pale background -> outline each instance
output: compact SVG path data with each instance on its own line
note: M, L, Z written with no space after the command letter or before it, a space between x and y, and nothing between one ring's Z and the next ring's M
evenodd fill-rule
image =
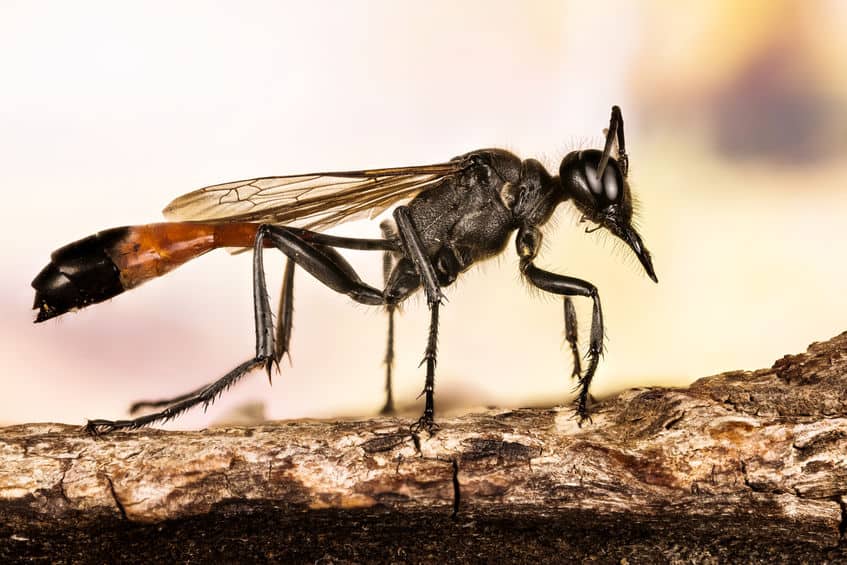
M131 400L177 394L210 381L253 353L250 257L216 252L107 303L37 326L33 324L31 280L57 247L107 227L160 221L160 209L174 196L204 185L254 176L438 162L479 147L501 146L556 168L570 149L600 145L612 103L623 107L634 189L641 203L639 223L661 283L650 282L630 253L599 234L584 235L574 212L564 206L547 235L539 265L593 281L601 291L609 341L592 390L599 396L642 384L682 385L720 370L767 367L777 358L847 329L845 242L847 159L847 1L457 2L14 2L0 1L0 235L3 271L0 283L0 422L59 421L82 423L86 417L122 418ZM443 308L436 406L556 404L569 397L569 354L563 347L561 302L530 291L519 279L511 244L503 258L475 269L448 291L449 303ZM206 425L240 404L262 401L270 418L372 415L382 403L385 322L379 309L358 306L301 275L297 281L293 363L269 386L263 374L250 375L205 414L197 409L170 425L181 429ZM409 405L422 388L427 312L419 298L410 302L398 324L397 398ZM381 280L379 256L353 252L351 262L375 285ZM344 225L343 233L374 237L376 223ZM282 259L268 252L269 278L279 281ZM579 303L582 328L587 335L591 307Z

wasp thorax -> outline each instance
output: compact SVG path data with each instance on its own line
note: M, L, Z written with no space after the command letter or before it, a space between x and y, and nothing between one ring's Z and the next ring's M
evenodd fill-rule
M534 159L528 159L522 162L520 179L517 185L516 196L513 209L514 215L523 223L531 225L541 225L549 219L558 203L557 195L558 185L540 162Z

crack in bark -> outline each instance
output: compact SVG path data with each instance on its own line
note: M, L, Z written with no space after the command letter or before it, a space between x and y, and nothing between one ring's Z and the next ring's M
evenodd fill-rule
M231 483L229 475L227 471L223 471L219 474L223 477L224 486L230 496L236 496L236 494Z
M453 457L452 464L452 474L453 492L454 496L453 501L453 511L451 517L455 520L458 516L461 498L460 484L458 478L459 468L458 459Z
M749 488L754 491L756 490L752 485L749 480L747 473L747 468L745 460L740 460L740 469L742 476L743 481L745 485ZM714 472L714 465L713 470Z
M63 500L69 505L72 504L66 492L64 483L66 475L71 466L71 461L66 459L62 463L62 474L59 481L58 486L59 493Z
M128 520L128 517L125 508L123 504L118 497L115 489L113 481L110 476L105 475L105 477L109 487L109 490L117 508L121 515L124 520Z
M670 430L685 417L687 411L683 409L683 411L673 418L667 422L664 426L665 430Z
M752 491L757 493L772 494L790 494L794 496L799 500L822 500L819 498L811 497L807 497L801 494L799 490L796 486L789 486L783 489L779 488L770 487L752 482L749 477L746 462L742 461L740 463L744 484Z

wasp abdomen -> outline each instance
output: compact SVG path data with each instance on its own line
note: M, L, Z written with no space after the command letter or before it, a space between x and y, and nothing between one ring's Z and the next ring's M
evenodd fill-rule
M166 273L189 260L220 246L249 246L256 232L256 225L246 224L237 229L224 225L181 223L161 223L109 229L77 241L59 249L51 255L51 261L32 282L36 294L33 308L38 310L35 322L41 322L67 312L109 299L127 290Z
M32 285L36 292L33 308L38 310L35 322L41 322L69 311L106 300L122 292L124 288L121 284L119 270L106 250L125 238L129 228L123 227L103 231L65 246L52 253L50 263L33 279Z

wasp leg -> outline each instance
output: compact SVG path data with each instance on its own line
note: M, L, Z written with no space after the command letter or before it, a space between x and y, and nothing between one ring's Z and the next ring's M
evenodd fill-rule
M434 384L437 349L439 303L436 302L431 305L430 310L431 318L427 345L424 358L421 364L426 363L426 374L425 387L423 393L425 396L425 407L423 415L416 423L411 426L411 431L416 434L425 429L431 436L439 427L434 420Z
M289 347L292 329L293 303L293 276L294 264L289 260L286 265L278 315L279 323L276 336L276 347L275 358L277 363L281 361L283 356L290 353ZM285 228L303 239L319 244L361 250L381 250L398 252L399 247L396 241L387 239L364 239L343 237L330 235L299 228ZM129 412L133 414L145 408L158 408L172 405L200 394L208 387L204 386L190 392L168 399L139 401L131 405Z
M386 399L384 405L379 414L387 415L394 414L395 410L393 395L393 388L392 377L394 358L394 317L396 309L396 305L390 304L386 306L386 310L388 317L387 345L384 359L384 363L386 367L386 374L385 389Z
M335 236L300 228L284 227L285 230L297 236L305 242L310 243L313 248L320 248L324 254L332 254L334 259L341 264L346 264L346 261L328 247L337 247L360 250L384 250L385 256L390 257L392 252L397 252L399 247L395 239L388 238L393 233L384 231L385 239L366 239ZM279 363L285 354L291 355L289 347L292 329L293 317L293 286L294 264L289 258L286 264L278 316L279 322L276 339L277 348L276 358ZM358 278L350 267L347 273L352 273L354 278Z
M553 273L539 269L530 262L522 264L523 273L533 285L542 290L556 294L570 296L583 296L593 298L593 311L588 358L588 365L584 373L579 379L579 392L577 402L577 414L581 422L588 418L587 402L589 388L597 367L603 346L603 323L601 306L598 292L595 286L588 282L583 280Z
M384 304L383 293L363 283L349 264L333 249L317 244L310 245L297 235L282 227L265 225L258 229L254 246L253 274L254 311L256 331L256 355L211 384L181 397L162 411L132 419L115 421L99 419L89 421L85 427L90 434L97 435L120 429L135 429L155 423L169 420L200 403L207 407L221 394L249 372L263 365L269 373L276 360L273 324L263 265L263 254L264 240L268 239L292 260L332 289L345 294L364 304Z
M293 288L295 263L290 259L287 258L284 273L278 312L278 322L275 343L275 358L278 364L287 353L290 360L290 342L293 324Z
M249 372L261 366L265 363L264 359L251 359L238 366L221 378L207 386L189 395L184 395L181 400L158 412L128 420L120 420L114 421L101 419L89 420L84 428L89 434L99 436L120 429L138 429L159 422L165 422L202 403L206 408L213 403L215 399Z
M412 427L413 434L424 428L431 434L438 429L434 421L434 375L436 362L439 306L444 298L440 288L433 264L427 256L419 235L407 207L402 206L395 209L394 216L405 253L418 275L419 279L423 284L431 314L428 342L424 357L427 367L425 386L423 393L425 397L425 409L421 418Z
M434 420L434 387L437 345L439 302L436 301L430 305L431 318L427 345L424 358L420 364L426 363L426 374L425 387L421 394L425 396L425 408L423 414L419 420L410 427L413 434L425 430L432 434L439 428ZM397 263L390 275L385 291L386 304L397 304L406 298L421 286L421 279L413 262L408 257L402 257Z
M259 231L277 248L303 269L311 274L330 289L349 296L355 301L369 305L383 305L384 301L382 292L364 283L345 259L331 247L325 245L311 244L291 230L282 226L264 225Z
M264 365L269 372L274 359L273 327L265 276L262 263L264 230L259 229L254 243L253 276L254 309L256 328L256 352L255 357L239 365L221 378L205 387L183 396L163 410L133 419L113 421L101 419L89 420L85 427L86 431L94 436L121 429L137 429L158 422L165 422L201 403L208 407L221 394L252 370Z
M361 250L383 250L386 257L391 257L391 252L396 252L399 248L395 240L388 237L393 233L384 231L385 239L368 239L352 238L330 235L299 228L286 227L285 230L297 236L305 242L312 243L311 247L320 249L323 254L331 254L337 263L348 266L347 272L355 279L359 278L346 261L329 247L338 247ZM278 363L286 353L290 356L290 341L293 324L293 298L294 262L289 258L286 263L278 315L279 321L276 338L276 358Z
M408 207L400 206L393 213L399 231L400 239L406 255L412 262L424 286L428 304L432 308L433 304L442 302L444 297L440 290L435 270L430 260L427 256L421 240L410 214Z
M386 378L385 385L386 401L379 414L393 414L395 410L393 395L393 385L392 378L394 359L394 347L395 313L397 309L397 304L391 303L386 303L386 310L388 317L387 343L384 361L386 368ZM387 250L383 254L383 273L384 285L388 285L392 270L396 264L395 255L397 253ZM395 240L397 237L396 231L389 220L385 220L380 225L383 237L387 240Z
M565 297L564 302L564 314L566 339L570 346L573 358L573 368L571 378L578 378L581 374L581 362L578 347L578 338L577 319L575 309L571 297Z
M144 400L138 401L132 404L129 409L129 414L134 414L145 409L166 407L195 396L201 393L209 385L205 385L193 391L168 399L152 400Z
M371 250L402 251L399 242L394 238L378 239L356 238L330 235L305 229L285 226L274 226L278 229L282 229L298 237L306 243L342 248L358 250Z
M317 244L312 247L320 246L326 254L328 246L362 250L384 250L385 257L390 258L399 248L395 240L390 237L394 233L383 230L385 239L368 239L352 238L330 235L299 228L286 227L285 229L307 242ZM286 263L281 294L278 316L279 321L276 338L276 358L278 363L286 353L290 356L289 347L293 324L293 300L294 262L288 259Z
M275 359L278 364L286 354L290 355L289 347L292 329L293 303L293 286L294 264L291 260L287 260L284 273L278 316L278 322L275 344ZM129 413L134 414L143 409L158 408L169 406L202 393L208 385L204 386L192 391L169 399L137 401L130 406Z
M300 237L300 231L278 226L264 226L264 230L271 242L299 265L332 289L348 295L358 302L371 305L385 304L394 307L420 287L421 277L413 260L402 257L392 271L383 293L363 283L350 265L337 251L326 245L308 244L305 237ZM424 414L416 425L416 430L425 429L432 433L437 427L434 422L434 372L435 368L438 322L438 300L431 305L431 320L429 338L424 360L427 364L427 373L424 393L426 397ZM383 249L397 250L396 246L390 248L391 240L367 240L382 242ZM421 250L420 239L413 229L411 235L418 243L417 249ZM421 254L434 276L432 264ZM436 290L440 297L440 291L436 283Z

